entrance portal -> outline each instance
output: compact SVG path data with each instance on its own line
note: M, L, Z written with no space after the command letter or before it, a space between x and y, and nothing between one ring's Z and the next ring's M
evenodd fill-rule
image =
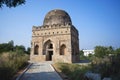
M43 51L43 55L46 55L46 61L52 61L53 49L53 42L52 44L51 40L49 40L45 42Z
M48 51L48 54L46 56L46 61L52 61L52 59L53 51Z

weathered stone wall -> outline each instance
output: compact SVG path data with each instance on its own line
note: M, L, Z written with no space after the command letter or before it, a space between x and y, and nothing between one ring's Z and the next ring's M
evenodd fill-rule
M32 61L46 61L46 55L43 55L43 47L44 43L48 41L49 40L51 40L53 44L53 50L52 61L56 62L60 61L58 62L67 62L71 63L72 59L71 61L71 32L70 28L71 30L70 26L66 27L64 26L60 28L48 28L50 27L46 28L44 28L40 29L42 28L33 27L32 42L32 44L31 57L30 57ZM67 45L66 46L66 53L64 55L60 55L60 46L63 44ZM39 53L38 55L34 55L34 49L35 45L38 45L39 47Z
M73 26L71 28L71 37L72 51L72 62L78 62L80 60L79 53L79 40L78 36L79 36L77 29Z

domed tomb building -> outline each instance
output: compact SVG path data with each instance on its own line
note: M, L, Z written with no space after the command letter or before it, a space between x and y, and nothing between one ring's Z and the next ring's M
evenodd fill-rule
M47 15L46 15L42 26L33 26L32 31L32 36L31 49L30 60L36 62L48 61L59 62L64 62L68 63L77 62L79 61L79 40L78 36L79 36L77 29L72 25L72 22L70 17L67 12L66 12L63 10L55 9L57 10L53 10L47 13Z

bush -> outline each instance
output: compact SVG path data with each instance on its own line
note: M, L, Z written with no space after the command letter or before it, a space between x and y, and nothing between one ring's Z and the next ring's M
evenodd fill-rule
M19 54L15 52L9 52L5 53L2 53L0 56L0 80L10 80L17 71L27 63L28 59L28 55L24 54Z
M85 76L83 75L91 68L88 66L86 66L75 64L61 63L56 63L55 66L57 67L57 71L64 73L70 80L81 80L79 79L84 80L85 80Z
M104 76L105 77L110 77L114 79L112 80L119 80L120 76L119 77L120 73L120 56L118 55L114 55L112 56L101 58L97 58L99 57L94 58L91 64L92 68L92 71L95 73L100 73L103 79Z

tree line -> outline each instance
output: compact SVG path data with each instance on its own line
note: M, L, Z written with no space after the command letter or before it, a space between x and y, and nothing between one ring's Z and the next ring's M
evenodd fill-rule
M0 53L7 52L11 51L21 53L19 54L23 53L30 54L30 48L29 46L26 50L25 46L21 45L14 45L14 41L12 40L7 43L4 43L0 44Z
M89 59L93 57L94 56L95 57L102 58L108 56L110 56L114 55L114 56L116 55L120 55L120 48L116 48L115 50L112 46L96 46L94 49L94 53L96 54L90 54L87 56L85 56L83 50L80 50L80 59L83 59L81 60L85 59Z
M96 46L94 52L95 52L95 56L98 57L104 58L103 57L105 56L118 55L120 54L120 48L115 49L111 46L105 47L107 46Z

